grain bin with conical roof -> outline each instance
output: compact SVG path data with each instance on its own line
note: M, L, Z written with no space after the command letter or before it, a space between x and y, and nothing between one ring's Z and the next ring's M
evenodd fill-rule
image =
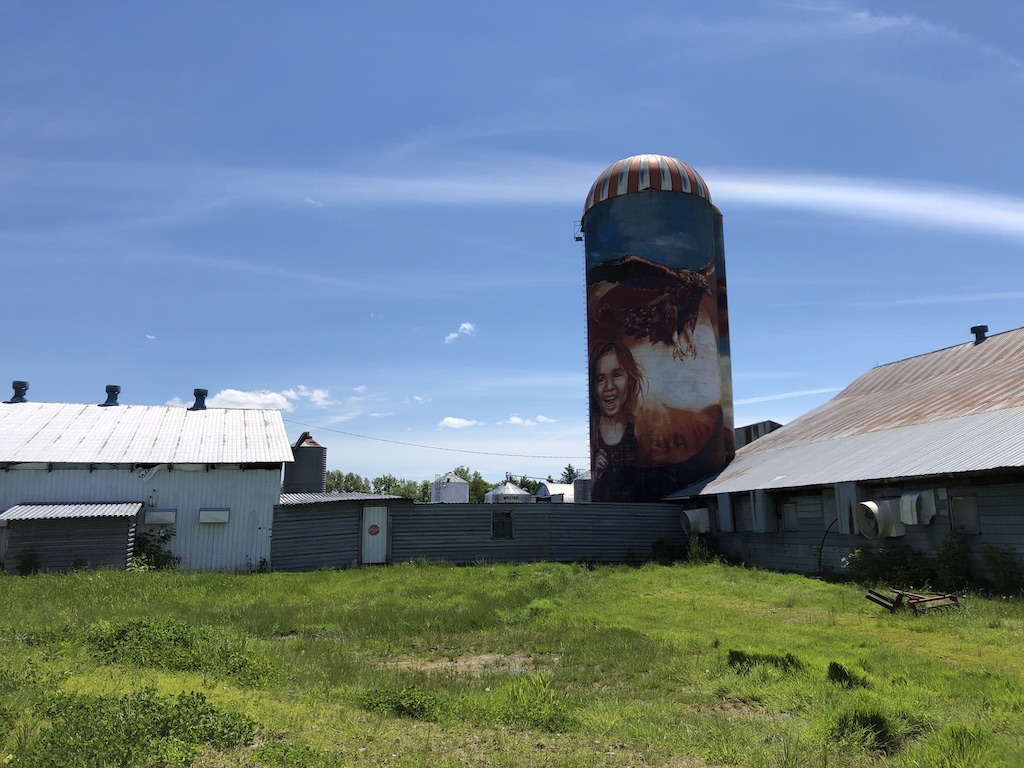
M581 222L586 262L591 439L592 501L655 501L723 468L732 453L733 414L722 219L702 178L689 165L666 155L637 155L612 164L597 178L588 194Z

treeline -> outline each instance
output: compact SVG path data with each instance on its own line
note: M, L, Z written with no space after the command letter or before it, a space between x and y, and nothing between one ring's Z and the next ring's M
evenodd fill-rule
M340 470L331 470L326 473L326 492L354 492L396 496L428 504L431 500L431 481L427 480L418 481L395 477L391 474L385 474L371 479L352 472L344 472ZM479 471L474 471L465 466L458 466L452 472L469 484L469 503L482 503L487 492L501 483L485 480ZM509 474L502 482L511 482L533 495L536 491L538 481L524 476L517 478ZM560 482L571 482L579 473L570 463L561 474Z

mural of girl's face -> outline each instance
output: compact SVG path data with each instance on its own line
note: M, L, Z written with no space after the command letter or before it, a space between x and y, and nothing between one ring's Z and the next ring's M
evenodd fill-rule
M614 351L609 351L600 357L595 368L595 390L598 403L603 416L610 419L615 420L622 418L626 404L626 399L629 383L629 375L622 366L617 355Z

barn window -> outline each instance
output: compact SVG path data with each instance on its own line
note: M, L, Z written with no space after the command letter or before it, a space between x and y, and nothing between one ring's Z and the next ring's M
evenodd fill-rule
M513 513L509 510L497 510L492 512L491 519L491 539L513 539Z
M781 504L779 526L782 531L799 531L798 512L798 504L794 501Z
M229 508L205 508L199 510L199 523L227 523L229 519Z
M742 493L733 495L732 504L734 520L734 530L737 532L750 532L754 530L754 518L751 497L749 493Z
M950 509L952 530L960 533L971 534L980 533L980 525L975 496L952 496L950 500Z

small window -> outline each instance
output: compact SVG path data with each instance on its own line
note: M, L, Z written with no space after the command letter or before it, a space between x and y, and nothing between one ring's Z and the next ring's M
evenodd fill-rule
M732 501L734 520L734 530L737 532L752 532L754 529L754 520L751 497L749 493L734 494Z
M980 525L975 496L952 496L950 500L951 526L953 531L968 534L980 534Z
M491 539L513 539L513 513L509 510L497 510L492 512L491 521Z
M229 519L229 508L205 508L199 510L199 523L227 523Z
M799 516L799 505L795 502L788 502L782 505L780 522L782 531L799 531L799 526L798 520Z

